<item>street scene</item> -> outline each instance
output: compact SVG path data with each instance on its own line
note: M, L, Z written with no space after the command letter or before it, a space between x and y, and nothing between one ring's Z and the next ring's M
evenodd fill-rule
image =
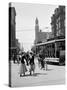
M48 67L46 72L46 68L43 70L39 69L37 60L35 63L36 63L36 66L34 75L30 75L28 70L26 73L26 76L20 77L19 75L20 63L19 65L15 64L12 63L12 67L11 71L12 69L11 73L12 71L11 76L12 76L11 81L12 87L20 87L24 86L22 87L30 86L34 86L49 85L60 85L65 84L65 67L63 66L59 66L61 67L54 65L49 65L46 67ZM28 66L27 68L29 68Z
M21 87L34 86L51 85L58 85L65 84L65 47L65 6L59 5L50 5L25 3L9 3L9 86L12 87Z

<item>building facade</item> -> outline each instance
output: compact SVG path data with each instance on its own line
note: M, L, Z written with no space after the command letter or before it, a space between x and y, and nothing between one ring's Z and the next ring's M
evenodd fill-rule
M38 44L36 46L36 52L39 53L40 51L43 52L45 53L43 53L45 57L56 58L60 58L61 55L64 59L65 61L65 6L59 6L59 7L55 9L54 13L51 18L51 24L52 30L51 37L47 39L48 40L44 43Z
M15 21L16 13L15 8L11 6L11 2L9 5L9 48L11 55L14 51L15 53L16 45L16 33L15 28L16 30L16 25Z
M49 57L55 57L56 58L60 56L60 52L62 51L66 52L65 51L65 6L59 6L59 7L55 9L54 13L51 18L51 22L52 32L52 37L46 41L49 42L50 42L54 40L58 40L60 42L57 42L53 44L51 42L51 46L50 44L46 46L46 50L47 54L46 52L48 58ZM64 41L60 41L62 40L64 40ZM58 53L59 51L59 54L56 53Z
M65 36L65 6L59 6L59 7L55 9L54 13L51 18L51 22L52 32L53 38L59 36Z

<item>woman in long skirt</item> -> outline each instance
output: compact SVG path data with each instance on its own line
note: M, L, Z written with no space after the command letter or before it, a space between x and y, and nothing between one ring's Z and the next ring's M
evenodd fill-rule
M25 72L27 72L27 70L24 59L25 59L25 56L23 54L21 60L20 72L20 77L21 77L23 73L23 76L25 76Z

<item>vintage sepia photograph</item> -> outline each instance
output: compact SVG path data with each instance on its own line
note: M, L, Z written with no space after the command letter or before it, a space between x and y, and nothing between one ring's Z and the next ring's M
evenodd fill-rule
M9 11L9 86L12 87L25 87L38 86L55 85L61 85L65 84L65 68L66 64L65 57L65 38L65 27L66 29L65 22L65 15L66 17L65 7L64 5L60 5L42 4L27 3L15 2L10 2L9 5L8 9Z

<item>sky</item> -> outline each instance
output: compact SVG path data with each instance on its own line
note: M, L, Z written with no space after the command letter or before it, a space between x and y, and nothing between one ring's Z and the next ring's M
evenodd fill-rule
M35 22L36 16L38 18L39 22L39 29L43 29L41 30L45 32L50 32L51 30L51 24L50 26L51 21L51 17L54 12L55 8L59 7L56 5L52 5L42 4L38 4L24 3L12 3L12 6L14 6L16 11L16 37L19 41L21 43L21 47L23 45L25 51L30 50L32 45L33 45L35 38ZM45 28L48 27L48 29Z

